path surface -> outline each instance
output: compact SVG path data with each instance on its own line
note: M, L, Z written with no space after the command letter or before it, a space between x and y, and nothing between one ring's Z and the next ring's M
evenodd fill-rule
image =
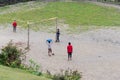
M54 40L55 36L53 33L39 32L35 32L31 31L30 34L30 49L31 49L27 55L27 60L32 59L36 62L41 65L42 72L48 70L54 73L58 72L62 69L65 70L69 68L70 69L76 70L76 69L81 72L82 72L82 80L119 80L120 78L120 29L98 29L100 30L89 31L85 33L77 34L79 35L73 34L69 35L67 34L63 34L60 36L61 42L59 43L53 43L52 47L55 54L55 56L53 56L49 57L47 54L47 46L45 42L46 39L51 38ZM26 43L27 41L27 30L23 30L19 28L17 31L17 33L14 33L12 32L12 28L4 28L0 27L0 47L1 47L7 43L12 39L15 42L21 42ZM70 41L73 45L74 49L73 56L73 60L71 61L67 61L67 56L66 49L67 43Z
M30 31L30 48L31 50L27 54L27 58L26 62L27 64L29 59L33 59L36 62L41 65L41 68L44 72L48 70L52 72L53 73L60 72L61 68L65 70L69 68L70 69L77 70L81 72L82 72L82 79L80 80L119 80L120 78L120 29L116 28L113 29L101 29L78 34L79 35L73 34L69 34L71 35L66 34L62 34L60 37L61 42L59 43L53 43L52 47L55 54L55 56L53 56L49 57L47 54L47 47L46 42L45 44L46 39L51 38L54 40L55 39L55 35L54 33L38 32ZM10 25L8 28L3 28L1 25L0 30L0 48L11 40L15 41L13 42L18 42L27 43L27 30L24 30L20 28L18 28L17 33L13 33ZM73 60L71 61L67 61L67 57L66 48L67 44L69 41L71 42L74 48L73 56ZM27 45L26 43L24 46Z

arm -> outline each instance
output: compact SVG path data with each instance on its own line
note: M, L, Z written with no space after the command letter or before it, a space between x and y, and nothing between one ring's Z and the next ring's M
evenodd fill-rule
M73 46L71 46L71 49L73 53Z

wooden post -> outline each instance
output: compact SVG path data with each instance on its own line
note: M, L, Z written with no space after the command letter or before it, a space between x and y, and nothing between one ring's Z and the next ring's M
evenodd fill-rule
M57 24L58 26L57 20L57 16L55 20L56 22L56 31L58 27Z
M30 49L29 44L29 33L30 31L29 22L27 22L28 28L28 39L27 44L27 48Z
M57 19L56 17L55 22L56 32L55 33L57 32ZM56 42L57 38L55 34L55 42Z

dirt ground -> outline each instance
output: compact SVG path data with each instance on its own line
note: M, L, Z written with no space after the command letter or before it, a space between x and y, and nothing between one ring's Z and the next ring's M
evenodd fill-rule
M58 43L55 43L55 41L52 45L53 53L54 51L55 55L50 57L48 56L47 51L46 39L50 38L54 40L55 40L55 33L51 33L43 32L37 31L39 32L30 31L30 50L27 54L27 58L26 62L27 64L29 59L33 59L36 62L41 65L41 70L44 72L48 70L52 72L53 73L60 72L60 70L64 70L68 69L77 70L80 72L82 72L82 79L80 80L119 80L120 78L120 54L120 29L118 28L112 28L110 29L100 29L86 32L78 34L63 34L61 29L60 41L62 42ZM11 40L12 40L15 42L20 42L25 43L26 46L27 44L27 30L24 30L20 28L18 28L16 33L12 32L12 28L11 27L5 28L4 29L1 25L0 30L0 48ZM72 43L74 49L73 53L73 57L72 61L68 61L67 58L67 56L66 47L69 41Z

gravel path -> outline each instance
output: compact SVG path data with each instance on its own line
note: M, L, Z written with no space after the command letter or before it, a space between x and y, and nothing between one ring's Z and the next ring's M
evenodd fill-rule
M76 69L81 72L82 72L82 80L119 80L120 78L120 68L119 70L120 64L120 29L116 28L113 29L100 29L92 31L90 31L76 35L77 34L62 34L60 37L61 42L59 43L53 43L52 47L55 54L55 56L53 56L49 57L47 54L47 46L45 42L47 40L45 39L52 38L54 41L55 35L56 34L43 32L38 32L30 31L30 49L31 49L27 55L27 63L29 59L33 59L36 62L41 65L42 72L43 71L49 70L53 73L59 72L61 69L65 70L69 68L70 69L76 70ZM12 28L4 28L0 27L0 47L1 47L7 43L12 39L15 42L21 42L26 43L27 41L27 30L25 30L18 28L17 33L13 33L12 30ZM67 56L66 49L67 43L70 41L73 45L74 49L73 56L73 60L71 61L67 61Z
M78 34L63 34L60 37L61 42L59 43L53 43L52 47L55 54L54 56L49 57L47 54L47 47L46 42L45 44L46 39L50 38L54 40L55 38L55 34L53 33L42 32L38 32L30 31L30 49L31 49L27 54L27 58L26 62L27 64L29 59L33 59L36 62L41 65L41 68L43 72L47 71L48 70L52 72L53 73L60 72L61 69L65 70L69 68L70 69L77 70L81 72L82 72L82 79L80 80L119 80L120 78L120 54L120 30L119 28L115 28L113 29L101 29L90 31L83 33L76 35ZM0 48L11 40L12 40L15 42L20 42L25 43L26 46L27 44L27 30L24 30L20 28L18 28L17 33L13 33L10 25L8 28L3 28L1 25L0 30ZM73 56L73 60L71 61L67 61L67 55L66 48L67 44L69 41L71 42L74 48ZM100 5L105 6L109 6L108 5L100 3L99 4ZM117 8L120 8L118 5ZM62 33L62 29L61 32Z

